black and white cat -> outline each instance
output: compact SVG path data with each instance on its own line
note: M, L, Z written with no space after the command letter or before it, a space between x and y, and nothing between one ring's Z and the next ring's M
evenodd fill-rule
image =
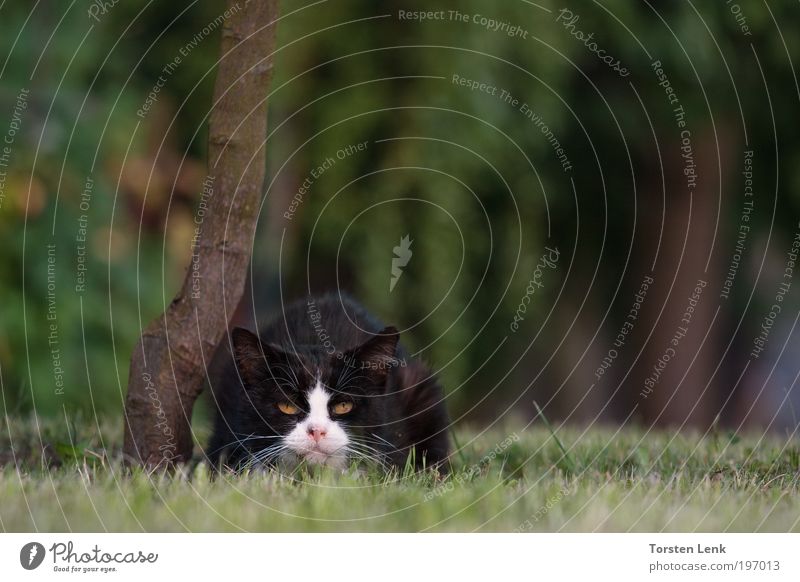
M261 331L260 337L239 327L231 333L233 353L213 391L218 410L207 457L215 468L227 467L238 471L254 467L295 465L304 462L310 465L325 465L344 470L354 462L372 461L385 468L404 466L411 454L416 468L431 467L446 472L449 447L447 432L449 425L441 387L427 366L415 359L409 359L399 342L397 329L383 325L360 305L346 296L333 295L289 305L282 315Z

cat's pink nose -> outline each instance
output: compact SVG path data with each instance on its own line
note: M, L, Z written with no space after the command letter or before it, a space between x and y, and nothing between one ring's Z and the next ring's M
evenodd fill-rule
M315 426L308 426L308 432L309 436L317 443L326 436L327 432L325 429Z

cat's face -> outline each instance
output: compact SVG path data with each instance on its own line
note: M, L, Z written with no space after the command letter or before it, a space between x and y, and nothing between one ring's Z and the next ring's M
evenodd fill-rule
M297 347L293 352L263 342L248 330L236 329L233 333L234 353L246 396L240 404L237 438L249 452L248 466L304 462L344 469L354 459L368 458L379 461L382 447L374 433L383 422L387 372L396 363L395 354L399 333L393 328L387 328L362 345L342 353L329 354L321 348Z

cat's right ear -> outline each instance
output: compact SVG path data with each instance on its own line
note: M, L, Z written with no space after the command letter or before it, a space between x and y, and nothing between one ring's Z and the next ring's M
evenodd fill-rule
M257 335L243 328L235 328L231 334L234 358L241 377L246 388L256 387L271 377L268 362L278 362L282 353L275 347L261 342Z

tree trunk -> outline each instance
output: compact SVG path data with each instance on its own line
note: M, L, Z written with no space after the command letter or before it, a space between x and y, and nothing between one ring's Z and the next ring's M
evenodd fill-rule
M222 29L221 52L209 125L208 173L195 219L196 227L192 244L192 260L180 290L165 312L145 329L132 355L125 409L125 432L124 453L126 462L143 464L149 468L164 468L191 458L193 446L190 428L193 404L204 387L205 371L243 293L265 172L266 95L271 75L278 7L278 0L261 0L245 3L227 0L226 18Z

